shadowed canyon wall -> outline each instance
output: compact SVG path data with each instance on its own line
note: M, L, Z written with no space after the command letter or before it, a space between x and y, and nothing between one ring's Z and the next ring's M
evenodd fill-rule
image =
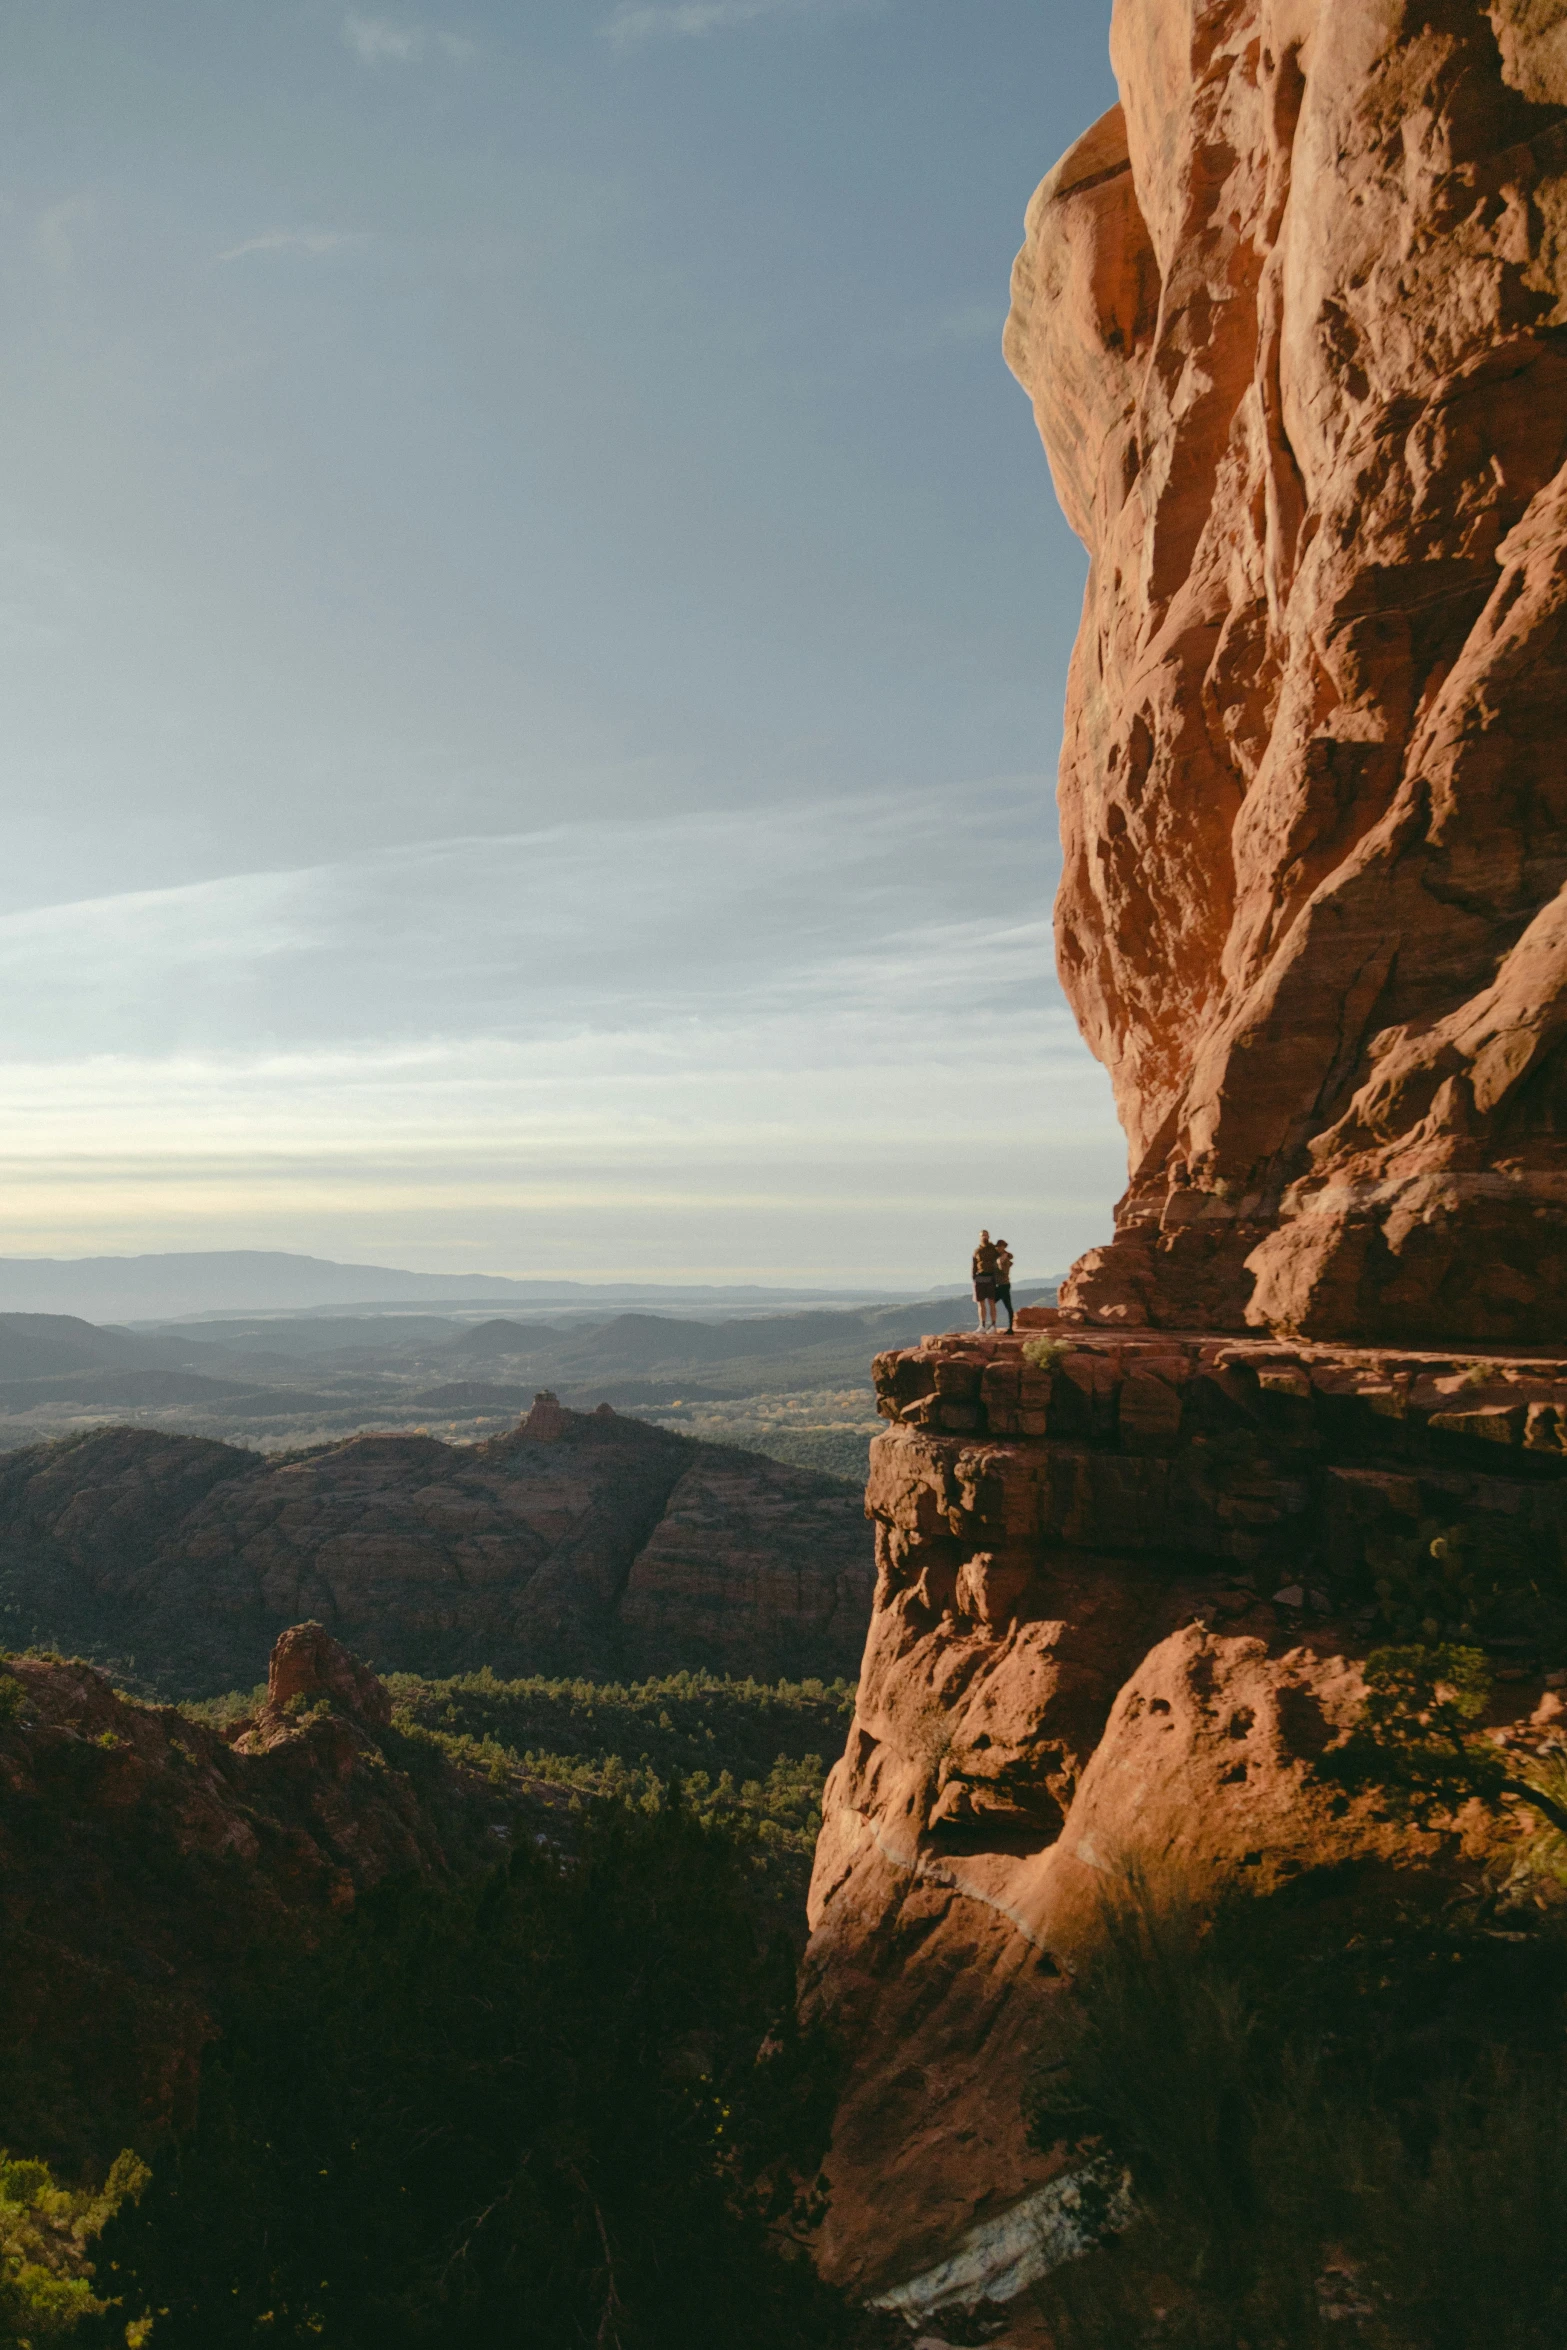
M1111 50L1123 101L1081 139L1038 189L1016 269L1006 353L1034 405L1062 504L1092 559L1070 686L1060 792L1066 868L1056 914L1060 973L1086 1038L1111 1074L1131 1156L1114 1244L1079 1264L1064 1301L1110 1322L1399 1340L1548 1339L1567 1297L1567 8L1549 0L1116 0Z
M265 1702L221 1733L169 1708L132 1703L84 1663L13 1656L0 1664L0 1970L7 2015L0 2106L7 2138L65 2166L107 2166L121 2147L193 2114L203 2046L212 2038L224 1992L259 1947L307 1947L366 1891L388 1877L437 1881L490 1864L518 1832L537 1834L565 1808L560 1791L530 1783L518 1796L393 1730L387 1690L316 1624L289 1628L274 1647Z
M416 1433L362 1435L295 1456L264 1456L210 1441L121 1427L9 1455L0 1466L0 1631L15 1644L63 1645L121 1661L165 1693L201 1697L254 1684L282 1627L312 1616L388 1670L632 1675L701 1668L774 1678L854 1674L870 1609L871 1551L857 1495L840 1481L727 1447L702 1444L611 1412L575 1413L544 1395L516 1430L481 1444L452 1446Z

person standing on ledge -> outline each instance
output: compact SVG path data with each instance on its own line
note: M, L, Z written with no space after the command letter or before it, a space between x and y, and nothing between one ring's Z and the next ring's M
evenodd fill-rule
M997 1292L997 1250L986 1230L982 1230L972 1261L973 1292L978 1310L978 1326L980 1330L995 1329L995 1303Z
M1008 1332L1012 1332L1014 1320L1011 1286L1011 1275L1015 1258L1004 1238L998 1238L995 1244L996 1262L994 1303L992 1307L992 1326L995 1326L995 1305L1005 1306L1008 1316Z

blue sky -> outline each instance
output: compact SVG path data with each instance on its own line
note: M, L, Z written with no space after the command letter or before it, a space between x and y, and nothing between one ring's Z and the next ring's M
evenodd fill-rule
M383 14L292 0L18 0L0 26L0 264L10 325L0 366L0 675L7 720L1 1255L248 1244L447 1268L675 1278L936 1281L984 1217L1045 1271L1103 1235L1124 1164L1103 1078L1082 1051L1050 976L1051 780L1083 567L999 344L1009 267L1032 185L1113 95L1098 0L539 0Z

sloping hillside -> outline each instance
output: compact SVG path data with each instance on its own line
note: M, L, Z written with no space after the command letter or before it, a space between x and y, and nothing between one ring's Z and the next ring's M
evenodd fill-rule
M11 1455L0 1468L0 1636L12 1645L49 1644L108 1660L167 1695L201 1696L256 1683L280 1628L313 1617L386 1670L647 1674L692 1667L778 1679L855 1674L869 1618L873 1562L859 1494L839 1481L625 1419L607 1408L581 1415L541 1401L521 1427L486 1443L455 1448L421 1435L364 1435L299 1456L263 1456L207 1440L118 1427Z
M131 1703L84 1666L15 1657L0 1668L0 1964L7 1989L6 2061L0 2068L0 2123L9 2141L68 2164L106 2165L120 2147L193 2112L200 2054L224 1987L258 1944L309 1941L384 1876L438 1878L487 1862L508 1847L521 1793L393 1731L387 1692L315 1626L303 1626L278 1644L267 1701L221 1732L168 1708ZM529 1809L560 1800L542 1786Z
M0 1451L117 1421L269 1449L293 1448L368 1429L400 1429L466 1439L498 1435L545 1386L584 1409L606 1400L623 1410L679 1422L683 1431L864 1481L864 1437L875 1430L866 1372L872 1355L973 1315L967 1300L956 1297L846 1309L813 1308L712 1318L638 1309L591 1319L569 1312L557 1322L501 1316L481 1320L421 1311L259 1316L128 1329L101 1328L71 1316L0 1314Z

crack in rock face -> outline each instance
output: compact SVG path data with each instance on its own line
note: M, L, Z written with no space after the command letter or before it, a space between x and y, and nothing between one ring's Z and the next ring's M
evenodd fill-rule
M1122 96L1039 187L1015 271L1006 356L1032 398L1062 504L1092 563L1070 683L1059 795L1066 865L1055 916L1061 977L1086 1039L1112 1075L1131 1159L1114 1241L1076 1266L1064 1302L1120 1326L1271 1330L1368 1341L1548 1340L1567 1304L1567 207L1567 43L1559 9L1519 0L1411 11L1376 0L1116 0L1111 50Z

